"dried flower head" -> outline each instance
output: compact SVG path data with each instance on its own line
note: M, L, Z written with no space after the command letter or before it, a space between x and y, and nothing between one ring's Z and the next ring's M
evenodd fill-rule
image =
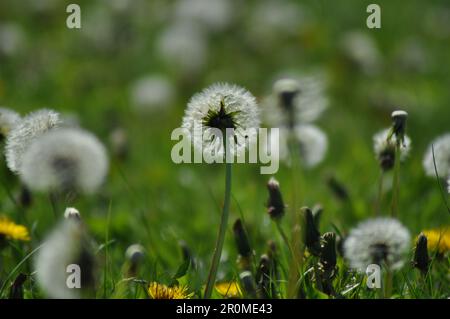
M44 109L30 113L30 114L25 117L16 125L12 128L7 137L5 149L6 160L8 167L12 172L17 173L20 171L24 154L35 139L50 130L61 124L60 115L54 111L45 109Z
M69 218L62 221L49 235L45 240L36 257L35 262L37 281L48 297L53 298L72 299L81 297L92 289L95 283L95 273L94 275L95 261L89 239L83 226L79 221ZM81 275L80 282L81 289L69 288L67 284L70 272L77 268L78 266Z
M390 218L376 218L360 223L356 228L352 229L344 243L344 254L349 262L351 267L364 272L369 264L376 264L381 265L386 264L392 270L398 269L402 267L404 263L404 256L409 248L410 242L410 236L409 232L398 220Z
M61 128L47 133L36 139L24 154L23 159L23 164L20 170L20 175L24 183L33 190L40 191L56 191L54 192L74 190L86 193L91 193L97 190L102 183L106 175L108 168L108 160L105 148L99 140L92 134L83 130L67 128Z
M436 138L429 146L426 152L423 160L423 164L426 175L433 178L436 176L435 172L435 168L433 158L433 148L434 150L434 157L436 165L436 169L438 174L440 178L447 178L450 174L450 132Z
M381 167L385 172L393 168L395 161L396 148L397 138L395 134L389 139L390 129L384 129L374 135L373 139L374 145L374 151L377 158ZM411 148L411 141L409 137L405 135L404 138L404 142L400 144L400 160L403 161L407 158Z
M192 97L187 106L183 120L182 127L188 129L194 142L194 147L209 154L225 155L223 141L222 139L217 138L217 130L221 131L224 138L227 138L230 143L236 143L236 149L231 149L231 155L239 155L245 150L248 144L242 141L252 141L257 133L256 129L259 127L259 114L256 100L250 92L243 88L238 86L225 83L221 83L210 86ZM226 129L233 129L234 131L232 135L225 134Z
M0 137L4 137L8 135L12 128L17 125L21 118L19 114L18 113L14 111L4 107L0 107Z

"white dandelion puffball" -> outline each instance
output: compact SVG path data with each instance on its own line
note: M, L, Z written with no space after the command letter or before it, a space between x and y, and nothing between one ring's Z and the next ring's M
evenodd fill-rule
M410 233L398 220L390 218L377 218L362 222L356 228L352 229L344 244L344 255L349 262L351 267L360 271L365 272L368 265L373 264L377 264L382 267L384 263L392 270L398 269L402 267L404 263L404 258L409 248L411 240Z
M171 106L174 96L175 90L171 82L166 77L159 75L148 75L137 80L132 84L131 91L131 103L135 108L136 110L146 112L146 111L161 110Z
M25 34L20 25L15 23L4 23L0 25L0 54L4 54L6 56L13 56L19 53L24 49L25 45L26 37L25 39Z
M435 177L435 168L433 158L433 153L432 151L434 146L434 157L436 165L436 169L438 174L440 178L445 178L450 175L450 132L436 138L429 146L425 154L423 161L423 165L426 175L430 177Z
M59 113L47 109L43 109L31 113L25 117L18 123L13 128L9 133L7 137L5 149L6 161L8 167L13 173L18 173L22 164L22 157L34 139L40 136L46 132L60 125L61 122Z
M178 0L175 4L174 12L176 21L186 21L192 23L196 23L208 30L219 31L223 30L231 23L233 10L233 3L229 0Z
M300 124L310 123L318 119L327 107L329 102L325 92L326 86L323 76L317 74L298 78L282 78L276 81L273 86L272 94L263 100L263 117L266 123L274 127L293 126Z
M240 143L239 140L243 141L246 135L249 141L254 141L260 124L258 106L255 97L248 91L240 86L223 83L219 83L213 85L194 95L188 103L183 120L182 127L188 130L191 134L195 148L220 156L225 154L222 140L216 137L214 133L218 130L225 131L227 128L234 129L234 136L228 136L229 140L234 142L236 136L238 141L235 149L231 149L230 152L234 157L235 154L239 156L246 149L247 143Z
M328 147L328 139L326 134L321 129L314 125L308 124L303 125L297 125L294 129L294 137L297 144L299 153L301 160L300 164L307 168L312 168L318 165L324 160ZM289 130L285 128L281 128L279 131L279 136L278 140L274 134L269 135L269 144L262 144L267 146L271 149L270 154L274 153L272 152L274 145L278 145L279 154L278 158L286 163L286 164L291 165L291 160L289 152Z
M182 72L189 73L195 73L202 69L207 59L207 42L202 30L198 27L190 23L177 22L163 31L159 37L157 43L157 50L162 59L164 59L169 65L173 65L176 68L180 68Z
M81 298L81 290L89 287L85 284L91 284L86 280L92 280L91 276L93 269L93 261L89 255L86 234L82 224L76 220L71 218L62 220L57 226L48 236L44 241L34 261L36 273L37 281L39 285L48 297L56 299L74 299ZM73 270L67 271L70 265L76 265L80 267L81 277L81 289L69 288L67 284L68 278Z
M76 190L85 193L93 193L100 187L103 182L108 170L108 157L104 146L95 136L90 133L80 129L70 128L60 128L49 132L36 139L23 156L23 164L20 171L21 180L32 190L41 191Z
M21 119L20 115L16 112L12 110L5 107L0 107L0 135L6 136L10 132L13 127L15 127L20 120Z
M340 47L345 56L365 73L369 75L375 73L379 70L381 63L381 55L374 39L367 33L359 31L351 31L344 34L340 40Z
M395 153L396 143L397 139L395 134L392 135L391 139L387 140L390 133L390 129L384 129L376 133L373 137L373 145L375 154L380 163L381 167L386 170L393 168L395 161ZM409 154L411 147L411 139L405 135L404 138L404 144L400 143L400 160L403 161L406 159Z

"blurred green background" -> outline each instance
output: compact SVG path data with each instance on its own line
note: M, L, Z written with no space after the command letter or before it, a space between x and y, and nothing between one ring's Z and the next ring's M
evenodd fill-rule
M447 224L449 219L436 180L425 177L422 165L423 154L433 138L449 130L450 112L450 5L448 1L375 1L381 7L381 29L368 29L366 8L372 1L211 1L218 4L215 10L189 4L183 9L178 1L151 0L147 1L77 1L81 8L81 29L67 29L66 24L66 5L75 1L46 1L2 0L0 4L0 105L9 107L23 114L44 107L53 108L93 132L111 149L110 134L119 128L126 132L129 143L129 155L124 161L111 154L111 169L103 191L96 196L80 198L67 204L78 208L98 243L104 243L107 229L112 240L106 270L115 281L119 279L126 246L139 242L147 249L147 260L140 276L147 279L173 274L182 260L178 241L185 241L201 266L197 285L204 282L218 228L223 191L224 168L220 165L173 164L169 153L175 142L170 140L171 131L180 125L186 104L193 94L215 82L232 82L246 87L259 99L271 93L272 84L280 74L291 73L301 75L320 70L328 80L329 107L317 123L328 135L329 147L325 160L316 168L304 172L301 184L302 205L322 204L325 209L320 231L331 231L331 222L345 232L359 221L373 214L379 175L378 163L373 153L372 135L390 124L390 112L399 107L409 112L407 133L412 138L412 151L401 172L400 218L415 236L420 230ZM242 215L257 253L265 252L267 240L279 238L266 212L266 183L270 176L260 175L258 164L240 164L233 167L232 210L230 223ZM32 206L25 213L27 224L32 230L31 248L36 246L55 223L47 196L36 195ZM139 80L154 75L164 79L168 93L162 96L159 107L146 106L145 84L139 94ZM219 278L233 278L233 265L237 254L229 228ZM329 175L335 176L349 191L351 204L344 203L334 196L326 182ZM276 175L286 199L290 199L291 170L283 164ZM0 212L16 219L14 207L4 188L0 192ZM17 195L19 184L2 163L1 177L10 192ZM383 208L388 212L390 192L388 184ZM2 275L12 268L6 266L1 269Z

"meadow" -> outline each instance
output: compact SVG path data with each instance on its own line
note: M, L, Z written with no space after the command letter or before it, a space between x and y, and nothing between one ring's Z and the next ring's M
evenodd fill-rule
M289 125L313 127L321 132L319 140L299 139L300 147L293 152L289 146L276 174L261 175L259 164L232 164L229 218L212 298L450 298L450 184L450 137L435 152L432 175L423 164L432 142L450 132L450 4L446 1L377 1L381 8L381 29L369 29L366 25L368 1L241 1L225 0L77 1L81 9L81 29L66 28L66 5L74 1L28 1L2 0L0 6L0 116L2 151L0 170L0 298L86 297L91 298L204 298L225 197L225 164L175 164L171 158L171 132L182 125L190 98L216 83L231 83L246 88L255 98L263 127L270 127L279 95L286 88L277 80L288 78L299 84L300 108L305 108L305 117L288 115ZM101 184L91 188L80 180L81 189L43 190L47 186L24 176L40 176L39 162L57 146L34 147L37 155L22 163L30 165L27 172L13 172L5 155L9 136L15 126L3 127L4 107L21 115L18 124L31 112L48 108L58 113L61 129L89 131L105 149L107 170ZM409 233L404 255L392 271L382 264L382 288L368 289L366 273L352 269L345 251L345 240L359 224L376 217L395 217ZM68 255L69 248L50 242L53 237L74 246L74 256L89 247L88 272L81 267L83 286L74 292L61 287L70 273L53 267ZM374 148L374 134L389 128L397 143L391 168L383 170ZM393 125L392 113L397 110L407 111L406 131ZM411 142L409 154L399 163L402 133L407 135ZM417 267L417 238L422 231L429 242L421 246L422 270ZM24 226L28 235L15 237L7 221ZM88 179L98 173L95 156L82 178ZM74 158L89 166L89 161L73 145ZM282 216L273 218L271 208L283 210ZM74 216L64 216L67 207L75 207ZM55 281L54 285L48 281L52 268ZM279 204L278 185L284 202Z

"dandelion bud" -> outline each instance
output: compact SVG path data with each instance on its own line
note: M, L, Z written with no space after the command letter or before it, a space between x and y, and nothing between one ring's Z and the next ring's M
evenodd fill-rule
M268 212L271 218L274 219L278 219L282 218L285 212L285 207L280 190L279 184L277 180L273 177L268 181L267 186L269 193L269 199L267 204Z
M305 244L311 254L316 255L314 256L319 256L320 252L320 234L316 227L311 209L307 207L303 207L302 210L305 220Z
M144 248L142 245L138 244L133 244L128 247L125 254L126 258L133 264L138 264L143 259L144 255Z
M342 201L348 201L349 199L349 195L347 190L345 186L338 180L337 180L335 176L331 175L327 178L327 185L332 192L336 197L338 199Z
M247 234L240 219L237 219L233 226L233 229L235 240L236 245L238 249L239 254L243 257L250 257L252 253Z
M71 207L67 207L64 213L64 218L69 219L71 219L79 221L81 220L81 217L79 211L75 208Z
M245 296L252 299L256 298L256 291L255 282L252 273L249 271L244 271L239 275L242 286L242 287L245 293Z
M404 138L406 130L406 122L408 115L408 113L402 110L397 110L393 112L391 116L393 121L392 128L393 132L397 138L397 142L402 144L403 146L404 144Z
M416 244L413 262L413 266L418 269L425 275L427 272L429 267L430 261L428 253L427 242L428 241L426 236L422 233L421 233L418 238Z
M32 202L32 195L30 191L26 186L22 186L20 192L18 196L18 201L21 206L25 208L27 208L31 206Z
M322 268L325 272L329 272L334 270L336 265L336 235L331 232L326 232L322 237L322 244L321 249L320 264Z
M258 297L262 299L266 299L270 298L270 284L271 280L270 275L271 271L270 270L271 267L270 258L266 255L265 254L261 256L256 277L257 279L257 293Z

